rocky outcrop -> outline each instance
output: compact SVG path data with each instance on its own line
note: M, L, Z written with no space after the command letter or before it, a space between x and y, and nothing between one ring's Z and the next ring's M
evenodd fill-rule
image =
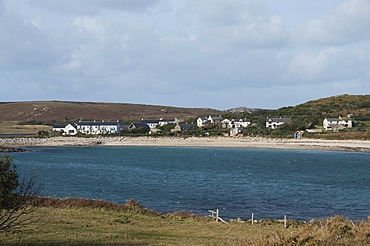
M15 147L10 147L0 146L0 152L6 153L15 152L25 152L29 150L23 149L25 148Z

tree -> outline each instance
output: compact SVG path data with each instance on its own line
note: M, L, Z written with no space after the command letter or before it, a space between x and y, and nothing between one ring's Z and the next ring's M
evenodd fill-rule
M36 184L36 176L32 175L28 180L19 180L19 176L16 167L11 157L7 156L2 156L0 159L0 231L8 231L33 222L36 218L31 215L37 207L35 201L39 193L39 188Z

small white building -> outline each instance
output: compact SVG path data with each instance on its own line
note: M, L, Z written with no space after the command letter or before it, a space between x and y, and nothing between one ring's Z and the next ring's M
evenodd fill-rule
M161 126L159 127L169 124L175 124L179 122L176 118L174 119L168 119L170 120L162 119L162 118L158 120L144 120L143 118L141 122L147 124L150 129L153 129L157 127L157 126Z
M208 118L206 117L199 117L197 120L197 125L198 127L202 127L206 126L209 122Z
M245 119L232 119L229 123L228 128L238 128L242 127L245 128L249 126L251 124L251 120L249 119L243 118Z
M207 125L207 124L216 125L220 125L224 123L222 123L223 119L221 116L209 116L207 117L199 117L197 120L197 126L199 127L203 127Z
M291 122L291 118L281 118L283 117L275 118L270 118L268 117L266 121L266 128L275 129L279 127L277 126L283 125L283 124Z
M62 124L58 125L54 125L52 131L55 133L61 133L63 135L76 135L77 133L77 128L71 124Z
M337 131L341 129L350 128L352 128L353 124L352 123L352 119L349 117L343 117L339 116L338 118L325 118L323 121L323 126L325 130L328 130Z
M120 125L119 121L107 122L103 121L99 122L95 121L79 121L77 125L77 131L80 132L84 134L93 134L91 135L100 134L110 134L119 133L121 128Z

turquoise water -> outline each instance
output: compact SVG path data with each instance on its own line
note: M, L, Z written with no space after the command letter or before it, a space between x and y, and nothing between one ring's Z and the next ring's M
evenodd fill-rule
M209 209L220 209L221 217L228 219L239 217L245 219L253 212L256 219L282 218L284 214L291 218L299 220L309 220L315 218L324 218L337 214L357 220L366 219L370 212L370 153L314 151L255 149L226 148L140 147L101 147L43 147L31 148L32 152L11 154L21 173L36 172L43 187L42 195L58 197L78 197L109 200L118 203L124 203L132 197L148 208L163 212L187 211L206 215Z

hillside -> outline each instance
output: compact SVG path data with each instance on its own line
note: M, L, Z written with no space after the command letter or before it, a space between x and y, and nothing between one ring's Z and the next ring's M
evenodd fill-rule
M296 106L288 107L284 107L276 111L280 114L284 114L292 116L295 115L310 115L315 113L315 112L320 114L325 117L325 116L329 117L348 116L346 115L351 114L357 117L362 116L370 116L370 95L350 95L347 94L310 101Z
M311 101L292 107L286 107L276 110L276 116L291 117L293 121L299 122L308 128L312 128L315 125L322 125L322 121L325 117L334 118L341 116L347 117L349 114L357 126L362 124L364 129L370 127L370 95L349 95L345 94Z
M222 113L221 111L207 108L185 108L162 106L145 105L139 104L115 103L104 103L82 102L50 101L41 101L37 102L6 102L0 103L0 122L12 121L23 122L35 121L38 122L50 122L77 121L78 119L91 120L117 120L126 121L139 120L143 118L148 119L157 119L162 118L169 119L174 118L183 119L195 117L202 115L217 115Z

